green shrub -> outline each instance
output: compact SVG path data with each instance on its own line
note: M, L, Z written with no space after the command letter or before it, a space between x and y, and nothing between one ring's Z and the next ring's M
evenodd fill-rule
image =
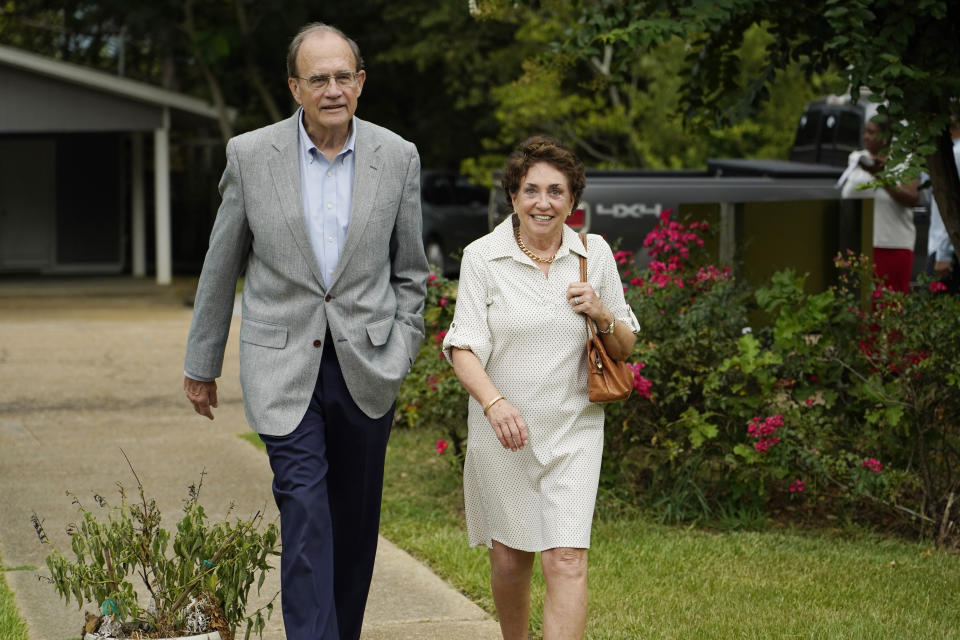
M925 535L934 535L941 544L950 536L951 503L960 483L960 394L956 393L960 376L960 331L954 319L960 309L957 299L942 293L937 282L906 295L883 289L869 277L870 266L867 260L848 253L835 260L841 274L839 286L815 296L804 295L799 281L783 277L757 292L758 303L775 319L767 338L784 359L783 375L799 382L790 389L792 419L807 448L797 453L801 465L820 486L850 507L865 500L906 517L908 525ZM871 292L868 303L863 305L861 291Z
M465 454L467 428L468 394L460 383L449 363L445 361L441 348L444 336L453 319L457 290L457 283L433 272L428 278L427 295L424 314L426 335L413 368L404 381L398 395L395 425L401 427L423 427L435 431L449 439L455 455L462 464Z
M102 496L94 496L102 516L84 507L77 498L68 492L78 506L79 523L68 526L73 559L54 546L46 560L56 592L69 604L72 597L81 608L86 600L96 603L103 612L98 623L104 635L161 633L167 637L182 632L220 631L224 637L232 637L239 624L246 622L246 638L253 632L261 635L273 607L273 601L249 615L246 611L249 593L255 582L258 592L270 567L269 556L278 556L278 527L271 522L260 532L263 518L261 511L246 520L210 522L198 499L201 484L191 486L182 515L173 534L161 526L161 513L154 500L146 498L144 488L135 474L139 495L131 501L119 482L120 504L111 507ZM151 598L146 607L139 601L132 582L136 575ZM50 544L35 514L32 521L42 544Z
M871 278L869 261L849 253L837 257L838 284L823 292L805 293L804 279L785 269L752 294L727 273L696 261L702 225L679 223L666 216L647 240L656 258L639 277L631 273L630 255L621 254L628 297L644 328L634 356L642 362L649 394L608 410L608 422L617 434L608 440L607 456L618 476L664 519L755 523L757 511L841 515L847 519L894 523L943 542L950 536L951 502L960 482L960 394L955 393L960 375L960 330L954 320L959 309L957 300L938 291L936 284L904 296L882 289Z

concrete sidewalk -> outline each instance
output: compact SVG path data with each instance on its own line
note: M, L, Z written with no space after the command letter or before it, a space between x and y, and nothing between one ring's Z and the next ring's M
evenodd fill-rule
M84 610L62 604L51 585L39 582L48 548L40 544L29 520L35 512L42 520L48 537L61 549L70 550L64 526L78 517L65 491L69 490L92 509L94 493L116 502L118 480L129 490L137 486L119 450L127 453L147 491L170 521L179 513L188 488L206 470L200 501L213 519L225 514L231 503L241 516L265 509L269 520L277 517L270 490L271 475L265 454L236 436L247 431L237 376L237 321L229 341L215 422L209 422L193 414L182 395L182 359L191 311L181 302L189 286L161 288L149 282L122 278L57 280L0 280L0 485L0 551L19 609L29 625L31 640L61 640L80 636ZM480 640L500 638L498 626L489 616L407 554L382 538L362 636L370 640ZM258 602L263 602L279 590L279 569L270 572ZM263 638L284 639L279 606Z

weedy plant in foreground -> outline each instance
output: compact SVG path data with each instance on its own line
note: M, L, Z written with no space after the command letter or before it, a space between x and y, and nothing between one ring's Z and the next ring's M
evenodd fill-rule
M73 597L81 609L84 602L95 602L102 608L99 615L88 614L84 632L103 638L137 637L142 638L172 637L216 631L226 640L232 640L239 624L246 622L245 639L255 632L260 636L273 609L274 596L266 605L247 615L248 596L255 581L258 593L270 568L269 557L278 555L278 530L274 522L263 526L263 513L259 511L247 519L228 520L233 504L224 519L212 523L198 500L205 471L197 485L190 485L182 515L173 534L161 526L161 513L154 499L147 499L143 485L127 458L137 485L137 497L131 500L122 484L117 483L121 503L111 507L103 497L95 496L98 512L86 508L73 493L67 492L77 506L79 522L68 525L73 560L55 546L45 560L57 593L69 604ZM41 542L52 546L36 514L31 518ZM147 595L148 604L142 605L132 583L138 579Z

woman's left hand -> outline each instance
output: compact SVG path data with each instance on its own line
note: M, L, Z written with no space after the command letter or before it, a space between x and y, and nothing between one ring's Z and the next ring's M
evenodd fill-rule
M611 322L612 315L597 295L592 286L586 282L574 282L569 285L566 296L575 312L586 314L598 325L605 327Z
M585 282L574 282L569 285L566 296L568 301L576 312L585 314L595 323L597 332L604 331L600 337L609 355L616 360L623 360L629 357L635 343L636 338L628 326L618 322L610 333L606 332L614 320L612 312L603 304L590 284Z

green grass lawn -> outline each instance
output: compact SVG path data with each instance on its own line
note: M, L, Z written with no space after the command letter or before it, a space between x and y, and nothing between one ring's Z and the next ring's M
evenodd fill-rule
M21 618L13 598L13 595L6 582L5 574L8 569L1 569L0 574L0 639L7 640L28 640L26 625ZM0 558L0 568L4 567Z
M784 532L747 532L717 533L658 525L640 518L595 522L590 557L590 604L586 637L593 639L855 639L960 639L960 556L932 550L927 546L866 535L850 541L837 535ZM394 430L388 450L381 529L385 536L412 553L486 610L494 612L488 584L489 572L485 548L469 549L463 527L461 489L449 452L440 457L435 451L436 436L407 430ZM539 637L543 584L536 567L533 591L533 637Z

